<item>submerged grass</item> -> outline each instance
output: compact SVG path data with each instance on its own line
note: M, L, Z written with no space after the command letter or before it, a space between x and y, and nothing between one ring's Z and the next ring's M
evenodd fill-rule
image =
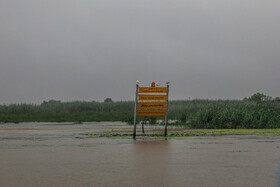
M0 130L36 130L40 127L31 127L17 126L3 126L1 127L0 125Z
M196 130L180 131L174 131L168 132L167 137L175 137L173 138L179 137L200 136L206 136L227 135L269 135L280 136L280 129L194 129ZM109 138L116 137L122 138L131 137L133 133L96 133L92 134L84 134L91 137L105 137ZM164 136L165 135L161 132L157 132L159 133L148 133L144 134L140 133L137 134L138 137L144 137L163 138Z

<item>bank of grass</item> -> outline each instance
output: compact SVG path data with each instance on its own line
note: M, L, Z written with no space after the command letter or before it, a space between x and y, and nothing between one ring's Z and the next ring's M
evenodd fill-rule
M191 129L193 130L181 131L172 131L168 132L167 137L167 138L171 138L171 137L175 138L179 138L193 136L208 136L229 135L267 135L280 136L280 129ZM123 138L132 137L132 133L96 133L92 134L84 134L91 137L100 137L115 138L113 137L119 138ZM164 138L165 138L163 132L159 132L155 133L154 132L152 133L148 133L142 134L144 133L138 133L137 136L140 137Z
M183 126L187 128L198 129L258 129L270 128L268 129L280 128L280 101L262 102L231 100L182 100L180 101L170 101L169 104L168 118L177 122L169 125ZM65 102L50 100L51 101L46 101L39 105L25 104L0 105L0 123L38 122L74 122L79 123L86 122L117 121L122 121L132 125L133 121L134 101L112 102L87 102L83 101ZM145 119L151 124L155 123L158 120L163 120L163 117L150 117ZM144 118L140 117L136 119L138 123Z
M30 122L75 122L79 123L86 122L91 122L112 121L123 121L123 116L118 114L119 113L114 112L108 113L110 112L97 112L88 111L84 112L45 112L33 113L27 114L23 113L15 114L17 113L9 114L0 114L0 122L5 123L11 123Z

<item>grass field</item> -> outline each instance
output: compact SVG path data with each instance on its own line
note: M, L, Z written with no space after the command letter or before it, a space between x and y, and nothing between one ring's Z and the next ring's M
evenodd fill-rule
M180 125L188 128L197 129L268 129L280 128L280 101L259 102L248 100L183 100L181 101L170 101L168 118L177 122L169 125ZM15 123L26 122L74 122L79 123L97 121L95 122L106 121L122 121L132 125L133 119L134 102L130 101L116 102L87 102L83 101L65 102L51 100L38 105L24 104L0 105L0 123L7 123L11 122ZM145 119L151 124L154 124L163 117L150 117ZM138 124L144 118L140 116L137 120Z

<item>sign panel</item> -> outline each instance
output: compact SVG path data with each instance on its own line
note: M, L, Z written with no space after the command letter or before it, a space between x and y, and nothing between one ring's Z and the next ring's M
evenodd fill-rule
M139 100L167 100L167 96L165 95L139 95Z
M163 102L145 102L143 103L138 103L138 108L142 109L145 108L166 108L166 106L167 104Z
M139 87L139 93L167 93L167 87Z
M137 113L138 116L165 116L166 114L166 110L138 110Z

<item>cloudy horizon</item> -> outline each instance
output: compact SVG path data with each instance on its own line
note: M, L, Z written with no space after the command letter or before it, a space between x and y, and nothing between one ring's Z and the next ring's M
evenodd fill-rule
M142 1L128 0L84 0L80 1L68 0L24 0L0 0L0 104L19 103L40 103L46 100L54 99L65 101L81 100L90 101L102 101L106 98L111 98L115 101L125 101L134 99L136 79L143 85L148 86L153 81L164 85L166 81L170 81L170 100L195 98L208 99L241 99L259 92L275 97L280 97L279 81L280 77L280 53L280 16L279 11L280 1L245 0L177 0L173 1L167 0Z

